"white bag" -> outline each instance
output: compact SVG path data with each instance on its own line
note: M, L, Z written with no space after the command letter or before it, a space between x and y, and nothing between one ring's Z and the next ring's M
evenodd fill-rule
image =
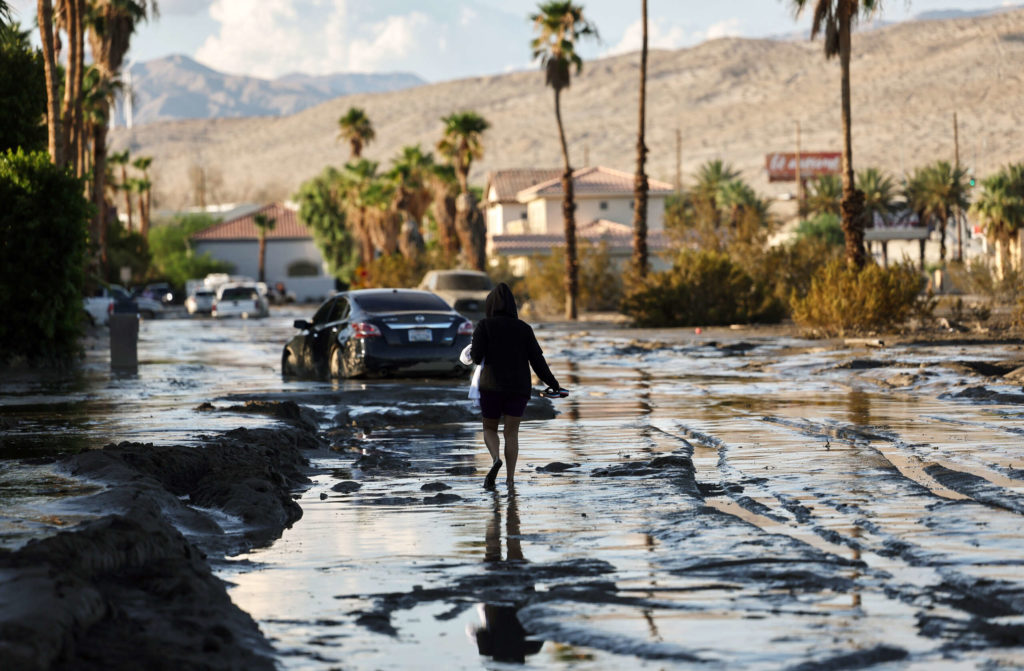
M472 400L478 408L480 405L480 396L479 385L481 372L484 362L481 362L481 364L477 366L474 372L468 394L468 398Z

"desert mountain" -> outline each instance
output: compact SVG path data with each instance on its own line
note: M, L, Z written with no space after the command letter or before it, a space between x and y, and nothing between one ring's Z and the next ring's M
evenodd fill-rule
M557 167L561 162L551 94L539 70L444 82L396 91L347 95L285 117L158 122L113 133L114 149L130 146L133 153L154 156L155 196L161 208L182 207L197 201L189 176L200 165L208 178L207 201L233 201L289 197L302 181L349 159L347 145L337 140L337 119L352 105L365 108L378 134L363 154L386 167L403 145L418 144L433 150L441 131L440 118L456 110L473 109L489 120L484 157L475 163L472 178L480 184L486 171L506 167ZM1007 162L1024 160L1024 9L983 16L901 23L854 34L852 72L854 168L876 166L899 176L930 161L954 159L953 114L958 113L960 161L981 177ZM736 166L757 190L770 194L790 189L792 185L768 184L764 171L765 152L794 150L796 121L801 122L803 151L840 150L839 63L824 60L821 42L724 38L677 51L652 51L648 68L648 115L649 175L672 183L676 177L676 129L681 135L680 155L684 183L704 161L718 157ZM563 97L563 113L574 166L601 164L627 171L634 170L638 57L636 53L586 63Z
M372 74L346 73L317 76L293 74L271 80L254 77L228 74L207 67L184 55L172 56L133 64L130 69L130 83L133 93L133 119L135 124L145 124L157 121L230 117L290 115L339 96L352 94L399 90L423 84L424 80L411 73L390 73ZM123 103L119 106L117 124L124 124Z

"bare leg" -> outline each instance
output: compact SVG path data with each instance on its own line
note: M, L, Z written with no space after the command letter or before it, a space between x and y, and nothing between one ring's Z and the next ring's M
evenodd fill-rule
M519 451L518 442L518 436L519 428L522 418L505 415L504 420L504 425L503 432L505 443L506 481L508 485L514 485L514 474Z
M483 429L484 441L492 459L492 462L499 459L500 448L498 432L499 419L495 419L483 418Z

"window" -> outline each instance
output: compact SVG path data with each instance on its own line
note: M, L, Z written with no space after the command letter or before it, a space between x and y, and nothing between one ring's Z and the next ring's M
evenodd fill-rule
M440 290L463 291L488 291L492 289L493 285L489 277L482 273L469 273L449 272L447 273L438 273L435 277L436 280L434 288Z
M317 263L307 260L298 260L289 264L286 271L288 277L312 277L320 275L320 268Z
M416 311L451 311L450 306L442 299L435 295L415 292L399 291L395 290L375 292L351 297L353 301L360 307L367 312Z
M608 209L608 205L607 201L600 201L599 205L599 209L603 211Z

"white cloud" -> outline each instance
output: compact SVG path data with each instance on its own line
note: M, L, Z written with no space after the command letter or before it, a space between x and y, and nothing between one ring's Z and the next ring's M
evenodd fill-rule
M378 71L403 68L408 66L410 56L422 50L424 36L435 35L439 41L444 39L444 27L437 24L422 13L413 12L409 14L388 16L384 21L364 28L362 32L367 32L372 36L368 39L359 39L351 41L348 48L348 67L355 71Z
M444 3L426 3L403 0L356 0L260 0L258 12L251 3L234 0L210 0L209 16L217 27L194 52L196 59L217 70L263 77L274 77L297 71L308 73L407 71L431 80L496 72L528 54L529 26L522 16L492 9L476 0L450 0ZM181 2L196 2L200 0L177 0Z
M648 46L652 49L674 49L682 47L691 42L687 37L686 29L682 26L672 24L665 20L655 20L648 23ZM638 19L626 28L619 43L609 49L605 54L611 56L640 50L642 46L642 20Z
M716 23L710 26L704 34L700 41L715 39L725 37L732 37L741 36L742 32L740 28L740 18L734 17Z
M233 0L215 0L210 8L210 17L220 24L220 33L209 36L196 53L197 59L214 68L230 72L263 77L271 77L294 71L317 73L326 71L322 57L325 34L324 27L330 22L316 21L313 12L299 12L298 0L262 0L258 12L248 3L240 3Z

